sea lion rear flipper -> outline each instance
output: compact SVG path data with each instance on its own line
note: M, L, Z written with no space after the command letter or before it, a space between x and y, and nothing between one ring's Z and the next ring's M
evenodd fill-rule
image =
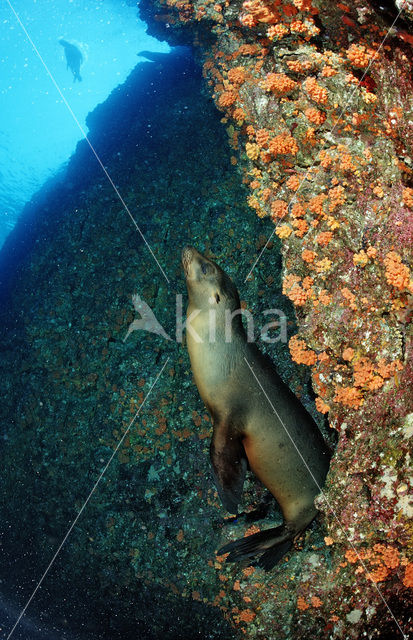
M246 471L248 465L244 449L241 441L234 437L223 438L222 436L226 431L225 427L215 424L210 449L210 455L212 466L214 480L223 505L228 512L236 514L238 506L241 498Z
M234 562L247 559L257 555L262 554L260 558L254 564L268 571L273 568L290 549L293 543L293 535L290 529L284 525L263 531L229 543L218 550L217 555L229 554L226 560L228 562Z

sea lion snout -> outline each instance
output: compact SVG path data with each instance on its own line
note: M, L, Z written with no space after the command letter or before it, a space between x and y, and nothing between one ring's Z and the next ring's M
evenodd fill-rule
M190 246L186 246L182 249L181 258L181 259L185 274L188 278L189 272L189 268L193 258L194 252L194 248Z
M191 246L185 246L182 251L182 262L185 274L187 280L202 280L207 275L211 275L215 270L213 263L196 249Z

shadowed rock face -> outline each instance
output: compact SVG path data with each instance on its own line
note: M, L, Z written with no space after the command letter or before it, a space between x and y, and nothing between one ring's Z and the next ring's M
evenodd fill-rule
M227 135L211 102L203 93L200 71L172 58L142 64L89 117L90 140L169 279L168 284L85 141L80 142L67 170L32 199L1 253L1 374L5 401L1 405L0 482L3 612L1 626L8 629L40 578L169 355L170 360L28 610L27 620L14 637L95 639L230 638L239 636L224 618L224 608L243 604L223 594L223 584L214 565L214 551L222 544L223 512L216 498L210 476L207 447L210 425L191 379L185 346L156 334L135 332L123 343L129 325L135 318L131 295L136 294L149 305L169 336L175 336L175 293L185 292L180 266L181 244L192 242L225 264L243 294L246 269L271 227L248 214L246 191L227 145ZM270 346L285 379L308 401L307 376L290 362L284 344ZM274 291L268 300L259 295L263 285L261 274L248 288L249 305L258 316L265 307L283 308L293 321L290 304ZM275 241L262 263L280 283L280 258ZM246 499L250 505L261 501L263 490L248 481Z

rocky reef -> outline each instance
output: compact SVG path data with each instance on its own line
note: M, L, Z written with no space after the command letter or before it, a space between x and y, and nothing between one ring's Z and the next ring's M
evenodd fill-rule
M327 3L315 0L257 0L213 2L169 0L157 2L146 0L141 9L152 33L176 42L192 42L203 65L205 80L230 132L234 156L249 188L248 204L259 218L270 218L275 226L273 232L282 240L283 292L294 304L299 331L288 340L293 361L311 367L317 409L340 436L325 489L318 502L326 531L325 546L290 560L273 578L246 577L235 568L229 574L250 605L249 615L243 617L245 636L261 638L316 638L402 637L408 634L410 622L407 605L412 589L411 468L412 403L411 338L409 331L413 285L410 272L412 240L413 42L410 4L384 8L373 2ZM250 283L257 277L254 266L244 266Z
M89 638L254 638L265 640L328 638L400 638L409 634L411 590L413 586L410 455L412 432L410 337L413 182L412 175L413 117L411 17L406 9L402 25L388 31L389 16L367 2L325 3L318 0L222 2L142 0L139 8L152 34L173 44L190 45L205 77L189 55L138 65L125 84L89 116L90 139L112 182L107 179L86 141L81 142L61 181L31 204L4 248L1 372L5 399L1 407L1 542L8 561L1 570L3 587L18 605L24 604L80 510L90 497L31 607L48 624L87 633ZM213 487L208 457L211 424L192 381L185 347L175 329L184 283L179 262L180 248L188 242L221 262L239 286L243 304L257 316L266 308L280 309L286 316L288 343L261 344L277 363L283 376L317 420L335 451L324 492L318 499L320 517L273 572L267 574L248 566L228 565L214 551L226 541L258 530L250 515L267 497L253 477L246 484L243 518L228 519ZM124 343L128 327L136 316L131 299L136 293L148 304L171 340L153 333L133 332ZM280 521L272 505L264 526Z

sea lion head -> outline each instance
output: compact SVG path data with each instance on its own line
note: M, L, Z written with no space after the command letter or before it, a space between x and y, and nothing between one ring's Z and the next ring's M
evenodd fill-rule
M189 302L191 306L201 310L205 310L213 308L218 311L227 309L234 311L240 308L240 302L238 293L236 288L229 276L214 262L202 254L193 247L187 246L182 249L182 264L184 269L189 298Z

